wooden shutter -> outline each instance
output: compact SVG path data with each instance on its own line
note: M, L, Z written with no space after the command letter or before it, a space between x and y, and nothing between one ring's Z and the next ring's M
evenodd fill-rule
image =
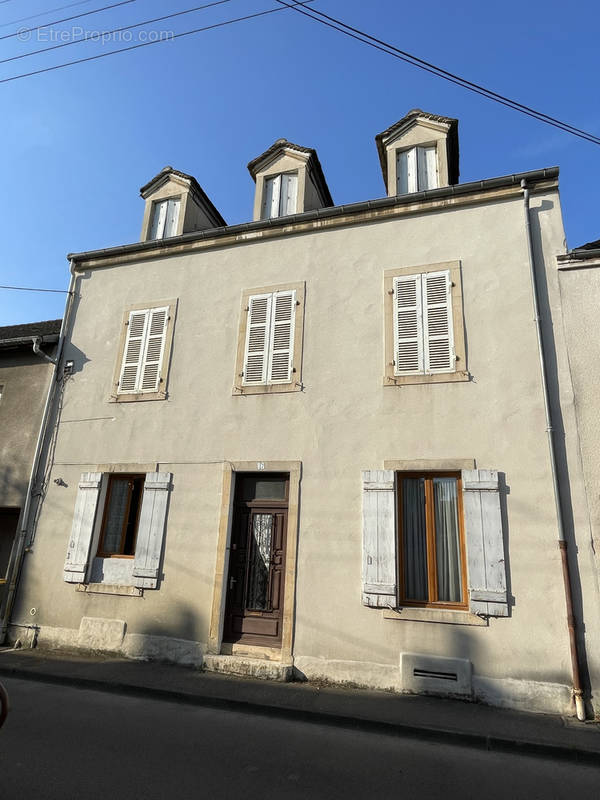
M421 147L417 148L417 162L418 184L419 191L436 188L438 184L437 177L437 159L436 146L431 147Z
M363 555L362 600L363 604L372 607L397 607L396 572L395 476L392 470L371 470L362 472L363 488Z
M136 587L151 589L156 588L159 576L160 559L162 550L167 512L168 498L172 475L171 473L147 473L145 481L137 535L136 539L133 572L133 582Z
M503 532L499 490L498 473L494 470L462 470L463 498L468 567L468 581L471 612L485 616L508 616L508 607Z
M171 237L177 235L177 226L180 208L180 199L171 199L167 201L167 208L164 229L164 237Z
M154 203L152 211L153 214L150 239L158 239L163 237L164 233L166 216L167 214L167 205L168 201L162 201Z
M295 321L296 291L274 292L272 303L272 309L270 330L267 381L271 383L283 383L290 382L292 378L292 369Z
M82 473L78 487L72 527L68 545L64 569L64 581L74 583L80 583L85 581L89 559L89 555L99 497L102 473Z
M257 384L266 383L270 334L272 294L250 296L249 301L246 334L243 380L243 384Z
M158 391L160 383L162 360L165 346L167 329L169 318L168 307L149 309L148 314L147 329L144 343L142 363L137 390L144 392L154 392Z
M144 356L147 323L151 310L145 309L130 312L128 321L127 332L119 381L118 393L131 393L137 391L141 370L141 366Z
M277 176L265 179L263 207L262 212L262 218L266 219L280 216L281 185L282 183L282 175Z
M394 278L393 284L394 300L394 371L395 375L414 374L424 371L423 334L422 292L421 288L422 280L421 274Z
M423 287L424 368L427 374L434 373L451 372L455 371L455 364L450 275L449 271L424 273L422 277Z
M404 194L418 191L418 184L417 177L418 173L417 154L417 148L410 149L398 152L397 159L397 194Z
M294 214L296 212L297 186L298 178L297 174L282 174L281 199L280 207L282 215Z

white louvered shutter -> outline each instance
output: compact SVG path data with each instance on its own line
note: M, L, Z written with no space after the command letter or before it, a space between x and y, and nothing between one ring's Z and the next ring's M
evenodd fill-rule
M153 215L150 238L153 239L158 239L163 237L164 233L168 201L165 200L155 203L152 211Z
M394 278L393 284L394 298L394 373L398 375L413 374L424 372L423 331L422 294L421 288L422 280L421 274Z
M400 151L397 156L397 194L404 194L418 191L417 170L417 149L413 148L409 150Z
M418 183L419 191L436 188L438 184L437 177L437 167L436 146L432 147L421 147L417 148L417 161Z
M168 503L168 498L172 477L172 473L147 473L145 481L136 540L133 570L133 584L140 588L152 589L157 587L159 576L160 561L163 545Z
M470 609L473 613L485 616L508 616L508 604L502 518L499 487L498 472L494 470L462 470L463 499L468 568L468 578Z
M268 354L270 335L272 297L271 293L263 295L255 295L250 297L248 310L243 375L243 384L265 384L267 379Z
M422 276L423 288L423 314L425 369L426 374L449 372L455 371L455 354L454 350L450 271L437 272L426 273Z
M147 321L151 311L146 309L130 312L128 321L127 332L118 388L118 394L131 393L137 391L141 370L141 366L144 356Z
M273 294L271 320L267 379L268 383L283 383L290 382L292 377L292 368L294 339L296 295L295 291L277 292Z
M90 549L97 509L102 476L102 473L83 473L79 482L75 505L72 527L69 540L64 568L64 582L81 583L85 581L89 558Z
M395 607L397 603L396 580L396 536L395 513L395 476L392 470L370 470L362 472L363 490L363 549L362 600L363 604L372 607Z
M286 174L282 176L281 199L280 207L282 216L296 213L297 183L298 178L297 174Z
M280 206L282 182L282 175L277 176L265 179L264 197L262 213L262 218L266 219L280 216Z
M166 334L169 318L168 307L149 309L148 314L142 361L138 384L138 390L144 392L157 392L160 384L160 376L166 338Z
M180 208L180 199L172 199L167 201L167 208L164 229L164 237L172 237L176 235Z

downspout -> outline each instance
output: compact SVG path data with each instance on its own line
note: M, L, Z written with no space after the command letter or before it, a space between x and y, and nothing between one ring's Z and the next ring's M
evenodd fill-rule
M33 492L39 467L57 384L58 380L58 369L61 359L74 293L75 278L71 261L71 275L65 307L65 311L61 325L55 358L51 359L39 350L39 337L32 337L34 352L43 356L54 364L37 439L18 535L13 550L14 554L8 578L8 591L4 615L0 621L0 644L4 645L15 600L24 557L29 524Z
M573 695L575 700L577 719L583 722L586 718L585 707L581 683L575 619L573 609L571 579L566 539L564 531L564 521L556 459L555 445L546 369L546 365L539 307L538 286L536 276L530 217L530 195L526 180L522 179L521 184L523 191L525 223L534 315L538 347L548 441L554 497L556 509L558 536L558 543L561 555L562 571L566 603L573 686Z
M41 350L40 345L42 341L42 337L37 336L32 337L33 348L33 352L37 355L56 366L59 360L58 353L56 359L49 356L43 351Z

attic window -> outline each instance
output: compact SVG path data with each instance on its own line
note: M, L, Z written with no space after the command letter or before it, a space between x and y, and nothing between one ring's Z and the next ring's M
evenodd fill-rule
M180 198L172 198L155 202L152 211L152 222L151 226L150 239L158 239L171 237L177 235L177 231L180 207Z
M437 151L437 147L435 145L424 147L415 147L397 152L397 195L438 188Z
M265 178L264 184L262 210L261 219L267 219L296 213L296 206L298 186L298 177L297 173L284 173L269 178Z

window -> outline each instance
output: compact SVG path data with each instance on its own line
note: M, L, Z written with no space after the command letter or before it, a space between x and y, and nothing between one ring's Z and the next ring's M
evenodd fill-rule
M441 382L469 379L466 369L460 265L457 261L420 267L409 267L385 271L386 333L386 356L385 385L408 383Z
M126 557L133 557L135 553L135 548L144 481L144 475L113 475L109 476L103 520L98 549L98 556L105 557L121 556Z
M270 178L265 178L263 192L262 219L273 218L296 213L296 206L298 186L298 177L297 173L284 173Z
M138 588L153 589L158 587L160 563L166 524L168 500L172 479L171 473L150 472L145 474L136 472L118 473L82 473L77 490L73 519L64 568L65 582L83 584L96 581L134 586ZM101 578L91 577L96 565L90 562L99 562Z
M150 232L150 239L159 239L177 236L180 207L181 202L179 198L171 198L155 202L152 211L152 220Z
M176 301L167 301L152 307L137 306L126 310L123 320L123 327L114 379L115 389L111 399L118 402L133 400L165 399L166 395L166 381L168 370Z
M277 391L298 391L301 387L301 354L304 298L304 283L282 287L270 287L245 292L242 299L241 321L234 393L261 393Z
M435 145L424 147L414 147L410 149L397 151L397 194L403 194L432 189L438 187L437 153L437 149Z
M363 554L362 603L373 608L394 609L400 607L412 608L411 613L426 614L467 610L478 616L509 616L500 477L496 470L476 469L396 470L388 469L363 471Z
M398 497L399 567L399 600L401 605L408 604L427 606L440 605L455 607L466 607L465 557L460 473L399 473L397 483Z

